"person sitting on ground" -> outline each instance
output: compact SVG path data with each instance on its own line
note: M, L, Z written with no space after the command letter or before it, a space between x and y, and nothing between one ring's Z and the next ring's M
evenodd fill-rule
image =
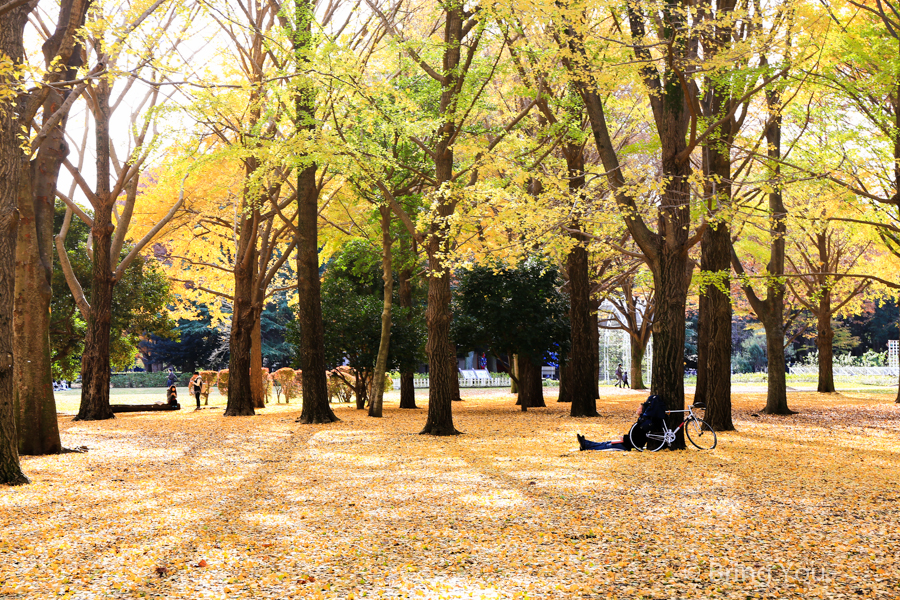
M175 385L171 385L168 389L167 394L167 404L173 407L180 406L177 400L177 389Z
M665 405L663 399L657 395L651 395L641 406L638 412L638 419L631 435L627 433L617 440L598 442L587 440L582 434L575 434L581 451L588 450L615 451L629 451L634 448L642 449L646 444L647 440L646 435L650 430L659 427L660 421L665 418Z

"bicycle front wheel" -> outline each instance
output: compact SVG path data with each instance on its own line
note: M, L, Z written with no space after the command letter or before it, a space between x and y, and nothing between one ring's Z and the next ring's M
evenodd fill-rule
M685 424L685 432L688 439L696 448L703 450L711 450L715 448L717 443L717 438L716 433L710 425L704 421L699 419L692 419Z
M629 431L629 438L634 448L640 451L645 450L653 452L659 451L665 445L665 441L663 433L658 431L645 432L639 428L636 422Z

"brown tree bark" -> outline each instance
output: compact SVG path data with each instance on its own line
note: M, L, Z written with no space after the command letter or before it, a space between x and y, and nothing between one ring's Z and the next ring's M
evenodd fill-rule
M642 390L647 389L643 380L643 370L642 366L646 350L646 343L636 339L630 335L630 356L631 360L630 371L630 388L634 390Z
M62 451L51 374L51 353L49 335L52 268L53 207L55 184L60 162L55 161L56 172L47 175L53 180L49 196L35 190L33 185L45 186L47 182L39 182L29 168L23 169L20 185L19 205L20 221L17 235L14 325L14 398L19 455L57 454ZM47 147L64 155L66 148L61 131L51 140L47 139ZM51 165L42 164L40 155L32 165L38 171Z
M254 408L265 408L266 401L265 394L265 385L262 361L261 328L261 309L252 328L251 343L251 359L250 376L251 394Z
M598 416L596 405L597 387L597 378L594 373L594 356L591 331L593 320L591 316L593 307L590 298L590 284L588 270L588 253L583 245L584 241L573 234L579 244L570 251L567 260L567 270L569 278L571 337L571 349L566 365L566 377L567 399L571 400L570 417L587 417ZM530 359L522 362L531 363Z
M510 354L509 357L510 360L509 365L510 378L511 382L510 387L510 394L518 394L518 376L519 376L517 364L518 362L518 358L515 354Z
M540 407L546 407L543 395L543 388L541 374L541 364L537 363L527 356L518 356L519 388L517 403L523 412L529 408Z
M319 276L318 239L318 205L319 191L316 180L317 165L313 162L307 162L299 169L297 181L298 217L297 242L297 264L299 300L297 313L301 336L300 360L302 372L303 395L300 422L305 424L328 423L338 420L330 407L327 391L327 380L324 356L324 330L321 307L321 284ZM310 0L295 0L296 27L293 41L298 71L303 71L308 60L306 53L314 48L315 42L312 33L314 3ZM298 131L304 135L314 132L316 127L315 90L303 86L295 95L295 105Z
M570 417L587 417L598 416L596 405L597 391L597 377L594 371L594 357L592 328L596 325L592 317L595 308L590 297L591 291L588 260L587 237L581 234L577 216L581 211L576 211L576 218L569 229L571 236L576 243L567 256L567 267L570 302L571 348L566 364L566 399L571 400ZM565 149L570 194L578 207L584 205L583 190L585 183L583 150L580 144L568 143Z
M61 165L69 150L64 137L68 114L65 102L72 91L59 92L49 89L43 103L42 128L49 128L33 161L22 161L19 203L20 218L16 252L16 272L14 326L14 352L16 356L14 371L15 400L20 454L29 455L57 454L62 448L59 433L51 370L51 354L49 330L53 252L53 223L56 186ZM55 59L66 66L49 76L73 81L83 63L80 44L73 43L73 30L83 25L88 2L63 2L56 30L43 45L46 66L49 70Z
M383 412L383 400L385 379L390 341L391 327L391 316L393 289L393 280L391 247L393 242L390 232L391 214L389 206L384 205L379 207L381 219L382 237L382 259L384 290L384 297L383 310L381 318L381 331L379 347L373 378L373 393L370 401L369 416L374 417L381 417Z
M730 150L736 127L733 119L727 119L711 132L703 146L704 191L707 201L707 228L701 240L701 270L719 277L721 287L708 284L701 294L698 378L695 403L706 406L706 420L717 430L734 430L731 413L731 396L732 308L729 294L730 288L731 255L730 224L727 215L732 203L732 167ZM707 93L701 106L705 114L712 122L721 119L731 111L733 106L728 89L717 81L707 81ZM713 21L711 35L703 37L704 50L710 56L714 56L728 45L734 33L732 23ZM717 4L715 16L720 18L734 11L734 0L725 0Z
M568 384L569 379L568 370L568 363L564 363L560 365L560 372L559 391L558 402L565 403L571 402L572 399Z
M254 416L256 403L253 393L252 372L252 351L254 330L260 318L261 304L257 299L258 242L260 213L250 182L259 167L258 161L253 157L244 158L244 186L238 228L238 237L233 271L234 281L234 291L232 299L232 320L229 344L229 380L225 416Z
M113 228L112 213L116 198L111 197L110 182L110 158L109 107L110 89L108 80L102 79L95 84L94 98L97 180L92 232L93 251L90 304L82 365L82 388L80 408L75 420L100 420L114 418L109 401L110 377L110 329L112 313L112 295L115 282L111 252Z
M321 284L319 276L318 243L317 239L318 195L315 178L315 165L303 170L298 178L299 225L297 262L299 299L298 308L298 320L301 332L300 362L302 371L303 405L300 422L307 424L334 422L338 420L330 407L327 392L326 369L324 357L324 330L321 307Z
M599 342L599 303L595 303L590 315L591 323L590 329L591 339L591 351L593 363L592 376L592 388L595 394L595 398L599 398L599 375L600 365Z
M690 118L683 90L675 73L660 73L646 48L636 47L635 56L644 62L641 72L642 78L649 91L648 96L660 142L663 184L658 211L658 232L651 231L639 214L633 199L627 194L624 178L606 121L603 101L591 84L590 77L579 76L576 84L585 104L598 152L607 174L607 180L633 239L646 257L653 276L657 297L654 327L654 358L652 370L652 392L664 398L667 408L671 410L681 410L684 403L684 370L685 312L688 284L688 251L692 243L689 236L690 217L689 210L691 166L687 152L686 135ZM573 58L563 59L569 72L580 72L587 68L587 54L580 36L568 26L566 32ZM645 31L644 17L637 5L628 5L628 16L633 38L643 40ZM681 30L684 14L674 8L668 15L667 30ZM682 39L669 52L684 52ZM683 438L679 437L675 447L683 447Z
M822 393L835 393L833 366L833 346L834 332L832 324L831 290L827 288L822 291L822 295L818 304L816 345L818 349L818 385L817 392Z
M459 433L453 425L452 402L458 395L458 372L455 366L456 352L450 341L450 281L448 269L441 259L450 247L448 218L455 212L455 201L444 188L452 182L454 159L452 140L457 132L454 110L460 95L461 76L459 72L463 31L463 5L454 3L446 5L442 72L446 74L440 100L440 113L444 120L438 131L434 149L435 185L437 192L437 207L426 243L426 253L428 261L428 304L426 312L428 335L426 350L429 360L430 381L428 415L422 434L441 435L455 435Z
M766 406L762 411L768 414L794 414L788 407L786 392L786 362L784 352L784 299L786 287L783 280L785 261L786 211L780 186L781 135L781 97L777 90L766 90L766 97L769 120L765 133L768 145L768 155L773 161L770 167L771 179L777 184L768 195L768 206L772 244L766 271L771 278L767 283L765 298L760 298L748 283L741 285L751 306L764 327L766 336L768 367L768 385ZM733 269L740 275L746 273L732 246L731 252Z
M401 372L400 389L400 403L399 408L404 409L416 409L414 381L414 374L411 372ZM404 308L412 308L412 288L411 284L412 270L405 266L400 272L399 289L399 298L400 306Z
M23 107L7 102L0 110L0 198L0 484L11 485L25 484L29 482L21 469L17 447L16 416L13 394L13 297L15 286L15 259L18 216L17 207L21 167L25 159L22 154L18 137L20 129L16 110ZM0 55L7 57L15 64L21 64L24 59L23 31L31 6L23 6L11 10L0 19ZM2 85L16 85L10 80L1 80Z

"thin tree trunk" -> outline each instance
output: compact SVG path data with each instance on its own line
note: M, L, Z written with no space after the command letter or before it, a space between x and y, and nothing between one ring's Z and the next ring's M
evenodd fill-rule
M0 243L0 484L13 485L29 483L20 467L13 388L14 357L13 352L13 297L15 289L15 271L17 227L19 216L17 210L17 198L22 167L25 160L20 149L20 129L16 112L9 100L0 111L0 183ZM23 31L31 6L22 6L12 10L0 19L0 55L7 57L15 64L21 64L24 59ZM0 80L1 85L16 85L4 75Z
M382 260L384 288L384 298L379 349L376 361L373 382L373 394L370 403L369 417L382 417L385 376L387 364L391 330L391 316L393 289L393 280L391 246L393 242L390 232L391 213L389 205L379 207L382 229L382 247L383 253Z
M541 374L541 365L533 361L530 357L524 356L520 356L518 361L519 381L519 390L517 404L521 406L521 411L527 411L528 408L541 407L546 407L543 395L543 388Z
M646 346L632 336L630 336L630 354L631 358L630 375L630 387L634 390L642 390L646 389L643 379L643 371L642 367L646 349Z
M709 303L707 290L703 290L699 293L698 304L697 337L697 375L693 406L706 406L707 392L707 363L709 336L710 325L708 317ZM701 271L705 270L703 262L701 257Z
M356 406L357 410L364 410L369 402L367 378L365 372L361 372L356 375L354 390L354 392L356 399Z
M781 318L775 318L768 323L764 322L767 346L768 370L768 387L767 402L764 412L768 414L794 414L788 407L786 393L786 363L784 351L784 330Z
M96 115L97 188L95 193L97 200L91 232L93 244L92 277L91 294L84 353L82 359L82 391L80 408L75 420L100 420L114 418L109 401L110 379L110 331L112 312L112 296L114 284L114 268L111 255L113 226L112 211L116 199L110 197L109 82L105 79L98 82L95 89Z
M573 401L569 389L569 378L568 369L569 371L568 363L560 364L560 381L558 402L567 403Z
M592 387L596 398L599 398L599 377L600 365L599 342L599 305L595 304L591 312L590 319L591 324L590 328L591 340L591 351L593 366L591 377Z
M834 331L832 325L831 293L830 289L824 289L819 303L817 317L817 333L816 342L818 349L818 393L835 393L833 369L833 347Z
M251 394L254 408L265 408L265 384L262 363L261 328L261 310L256 318L252 328L251 343L251 363L250 372Z
M518 359L517 355L509 354L510 362L509 360L510 381L511 379L510 390L510 394L518 394L518 384L517 380L519 376L517 365Z
M416 409L414 381L414 376L413 372L402 372L400 382L400 403L399 408L404 409ZM400 306L404 308L412 308L412 288L411 284L412 270L405 266L400 272L399 291L399 296ZM410 313L409 317L411 320L412 316Z

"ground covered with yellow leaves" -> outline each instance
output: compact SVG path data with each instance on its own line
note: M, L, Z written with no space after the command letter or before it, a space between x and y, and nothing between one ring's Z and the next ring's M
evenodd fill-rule
M437 438L417 435L425 420L424 410L399 410L392 395L380 420L347 406L335 407L342 422L325 426L301 426L298 406L271 406L252 418L224 418L221 409L122 415L111 421L84 423L60 416L64 446L87 452L22 459L32 485L0 489L0 598L518 598L900 598L900 408L890 396L791 394L788 402L801 413L787 418L759 415L763 395L735 396L735 432L723 433L712 452L577 452L576 431L601 441L627 432L642 395L610 392L599 402L600 419L572 419L549 391L547 408L520 413L503 390L467 390L454 408L459 437Z

